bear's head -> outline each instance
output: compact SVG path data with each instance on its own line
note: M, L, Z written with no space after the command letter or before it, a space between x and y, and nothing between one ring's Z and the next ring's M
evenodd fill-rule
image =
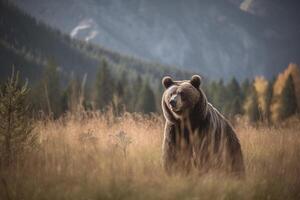
M178 81L174 81L171 77L167 76L163 78L162 83L166 89L163 95L162 100L162 106L165 117L170 121L172 121L186 116L190 113L196 109L201 109L201 105L206 102L206 98L204 94L200 88L201 82L201 77L198 75L193 75L190 80Z

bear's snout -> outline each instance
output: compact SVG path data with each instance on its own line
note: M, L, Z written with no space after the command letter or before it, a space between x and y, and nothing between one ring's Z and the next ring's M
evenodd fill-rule
M182 101L180 95L175 94L173 95L172 95L168 102L169 105L168 105L173 112L176 112L177 115L178 114L180 113L177 113L178 112L181 110L182 110Z
M179 95L175 94L173 95L172 95L169 101L169 104L172 109L176 108L178 103L178 96Z
M174 108L176 107L176 100L175 99L171 99L169 103L173 109Z

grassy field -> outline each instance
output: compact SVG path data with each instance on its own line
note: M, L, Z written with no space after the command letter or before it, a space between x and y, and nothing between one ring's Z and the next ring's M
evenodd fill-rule
M10 168L1 172L0 193L0 199L78 199L82 200L95 199L189 199L193 200L200 199L300 199L300 125L296 122L281 128L268 128L264 127L256 128L246 125L241 122L237 123L236 127L242 146L245 161L247 176L245 180L238 180L223 176L213 174L209 174L200 177L193 174L189 176L167 176L161 166L161 148L163 129L163 118L155 116L149 117L126 114L118 119L114 119L108 115L106 116L91 113L77 116L69 115L56 121L46 120L36 122L35 130L39 135L39 145L36 151L26 154L23 161Z

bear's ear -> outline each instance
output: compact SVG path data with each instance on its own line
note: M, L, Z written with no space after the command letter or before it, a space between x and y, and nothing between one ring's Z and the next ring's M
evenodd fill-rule
M193 75L191 78L190 82L194 87L198 89L200 87L201 83L201 77L198 75Z
M174 83L171 77L169 76L165 76L162 80L162 82L163 86L167 89L168 88L172 85L174 84Z

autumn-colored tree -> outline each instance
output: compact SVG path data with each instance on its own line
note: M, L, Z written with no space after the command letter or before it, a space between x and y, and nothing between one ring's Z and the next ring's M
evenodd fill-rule
M261 116L263 121L268 121L267 116L269 111L268 111L271 103L267 102L267 95L269 84L268 80L261 76L259 76L254 79L254 83L253 84L256 91L258 104L259 109L262 116Z
M287 81L288 80L290 75L291 75L293 82L294 88L294 92L297 100L296 101L297 109L299 109L300 99L300 75L299 68L300 67L295 64L289 64L289 65L286 70L282 73L278 75L274 84L273 91L272 103L271 108L271 113L272 121L277 121L281 119L280 112L281 114L282 107L281 109L282 103L282 94Z

